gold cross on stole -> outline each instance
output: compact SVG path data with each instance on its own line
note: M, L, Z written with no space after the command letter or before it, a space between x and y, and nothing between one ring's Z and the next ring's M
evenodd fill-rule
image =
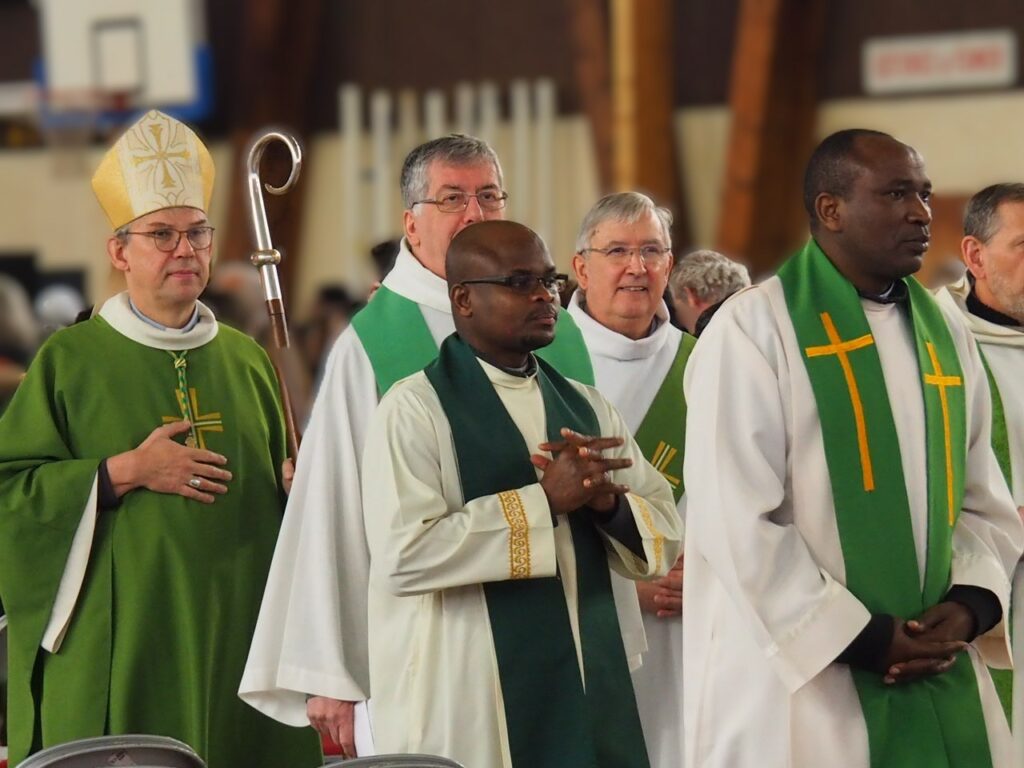
M932 342L926 342L926 346L933 368L933 373L924 373L924 383L937 386L939 394L943 419L947 488L948 513L950 526L954 526L954 513L953 504L954 498L952 457L948 402L946 389L949 387L962 386L962 379L958 376L944 375Z
M181 407L182 415L176 416L162 416L163 423L176 422L191 415L191 433L186 443L192 447L196 447L196 441L200 449L206 449L204 432L224 432L221 412L216 412L200 416L197 393L195 388L189 388L189 403L182 402L183 398L179 390L174 391ZM194 440L191 436L196 435Z
M678 452L678 449L672 447L663 441L659 441L658 445L651 460L652 465L659 471L674 488L680 486L680 479L667 473L668 466Z
M841 365L846 382L854 414L863 480L864 491L874 491L873 471L867 438L863 407L857 384L848 355L851 352L874 344L873 337L870 333L851 340L842 341L833 321L828 312L823 312L820 316L830 344L805 348L805 352L808 358L821 356L836 355Z

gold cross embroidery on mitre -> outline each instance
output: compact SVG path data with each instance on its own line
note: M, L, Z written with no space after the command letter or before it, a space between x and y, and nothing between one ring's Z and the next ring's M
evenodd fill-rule
M161 184L164 189L176 187L177 183L172 176L171 171L175 160L188 161L191 155L186 144L182 143L175 149L170 148L172 140L169 135L165 140L163 136L164 125L155 124L148 126L152 137L152 141L143 141L152 154L141 154L132 157L132 163L136 166L154 161L159 165L161 174Z
M668 466L678 452L676 448L672 447L663 441L659 441L658 445L651 460L652 465L658 470L673 487L678 487L680 483L680 479L667 473Z
M836 355L840 363L846 382L854 414L864 490L873 492L874 486L873 470L867 438L866 424L863 407L857 384L848 355L853 351L873 345L873 337L870 333L847 341L842 341L829 312L821 312L820 316L830 344L808 347L804 351L808 358L821 356Z
M222 416L220 412L201 415L196 388L192 387L189 391L189 402L186 403L180 390L175 390L175 395L181 409L181 416L162 416L163 424L179 421L183 418L190 419L192 427L185 443L191 447L198 447L206 450L205 432L224 432Z
M947 490L948 518L950 526L954 525L954 502L952 452L947 391L948 387L962 386L962 380L960 376L945 375L942 370L933 343L929 341L926 346L934 373L924 373L924 380L925 384L936 386L939 394L943 419Z

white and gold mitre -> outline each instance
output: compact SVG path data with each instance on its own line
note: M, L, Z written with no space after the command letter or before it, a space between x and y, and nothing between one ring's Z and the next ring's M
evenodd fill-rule
M212 157L198 136L184 123L153 109L126 130L104 157L92 180L93 189L114 230L148 213L170 207L191 207L207 211L212 193L215 172Z

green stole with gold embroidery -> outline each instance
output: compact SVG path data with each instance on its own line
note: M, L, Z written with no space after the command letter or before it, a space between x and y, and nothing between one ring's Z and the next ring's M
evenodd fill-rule
M803 250L787 261L778 274L817 404L846 574L846 586L872 614L887 613L907 620L942 601L950 585L953 529L962 506L966 462L966 406L960 362L945 319L927 291L914 278L906 281L925 410L927 445L928 530L924 585L922 589L898 440L879 355L858 294L812 239ZM969 656L962 652L948 672L909 684L886 686L880 674L851 669L867 726L872 768L986 768L992 764L977 682Z
M352 324L369 359L375 375L379 395L383 396L395 382L424 368L436 358L438 349L417 303L390 290L385 286L381 286L366 307L353 317ZM562 375L590 385L594 382L593 369L580 331L568 313L559 309L555 339L549 346L537 351L537 355L553 364Z
M982 349L979 343L978 349L986 374L991 395L992 412L991 429L991 443L1002 473L1012 494L1013 486L1013 478L1009 434L1000 390ZM1014 671L1010 670L990 668L990 673L1008 721L1012 724L1012 713L1013 703L1012 699Z
M517 768L646 768L648 761L613 597L605 545L586 511L576 511L557 522L570 525L576 562L579 629L584 671L582 680L561 578L529 576L529 530L519 544L511 540L525 562L512 569L509 580L483 584L497 663L512 763ZM450 424L465 502L488 495L499 495L511 526L525 527L525 516L513 490L537 483L530 450L473 352L456 334L445 339L436 360L424 369ZM563 425L592 436L601 433L597 418L588 401L546 361L538 359L537 380L542 397L549 441L562 441L559 431ZM516 565L515 550L509 558Z
M682 479L683 461L682 449L685 437L686 405L683 389L683 376L686 364L696 342L696 338L684 332L681 337L675 357L671 366L634 436L644 456L668 481L673 490L674 499L678 503L684 491Z

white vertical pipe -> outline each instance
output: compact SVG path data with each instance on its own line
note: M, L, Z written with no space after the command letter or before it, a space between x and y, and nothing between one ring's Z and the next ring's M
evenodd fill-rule
M410 151L420 143L419 121L418 114L418 97L416 91L409 89L399 91L397 103L397 115L399 152L403 158Z
M457 132L469 135L474 135L476 131L475 118L475 108L476 104L474 88L469 82L460 82L455 87L455 120Z
M444 94L438 90L430 90L424 95L425 139L428 141L442 136L447 133L446 124L446 106Z
M476 135L493 146L496 142L499 117L499 92L496 84L492 82L484 82L479 85L478 93L479 113L479 122Z
M535 117L534 121L533 176L534 180L533 189L534 228L550 245L553 234L553 210L554 192L553 153L554 127L556 108L556 84L550 79L540 79L534 83L534 99Z
M339 243L341 248L342 277L345 284L354 289L358 288L360 256L362 251L363 235L361 224L362 213L359 204L362 197L360 186L361 175L362 109L362 95L359 87L354 84L343 84L339 90L340 153L341 194Z
M372 174L373 193L371 197L373 201L372 222L372 234L373 242L378 242L391 236L394 223L391 208L393 189L391 170L391 120L392 98L389 92L379 89L371 95Z
M533 220L532 188L530 173L530 118L530 88L528 82L518 79L511 84L511 105L512 147L510 169L510 217L530 225Z

